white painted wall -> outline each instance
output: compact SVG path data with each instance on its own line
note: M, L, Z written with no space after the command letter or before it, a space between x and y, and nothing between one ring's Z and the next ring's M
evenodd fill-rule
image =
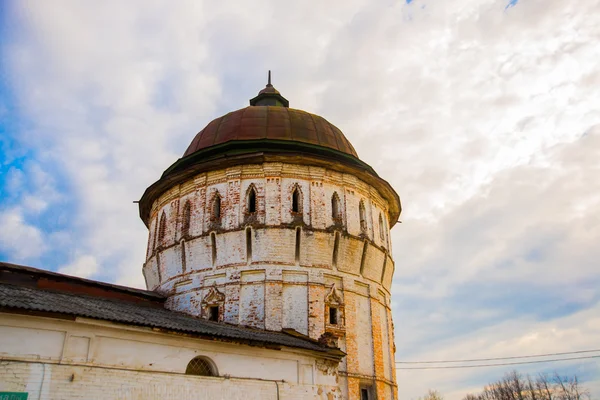
M148 329L85 319L70 321L39 317L0 313L0 391L28 391L31 398L38 398L41 389L41 399L136 399L140 398L165 399L189 399L194 398L219 399L244 393L243 399L276 398L275 384L264 380L286 381L279 389L296 399L320 398L316 393L330 393L335 398L340 398L335 376L326 374L317 367L318 358L309 352L296 349L276 350L161 333ZM199 355L208 357L216 364L220 378L185 376L185 370L189 361Z

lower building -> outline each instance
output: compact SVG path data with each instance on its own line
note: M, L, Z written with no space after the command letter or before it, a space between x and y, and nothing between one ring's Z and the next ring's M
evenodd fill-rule
M165 298L155 293L72 277L32 268L0 263L0 395L12 393L11 399L179 399L341 399L342 394L337 384L337 368L344 352L292 332L272 332L235 326L193 317L163 308Z

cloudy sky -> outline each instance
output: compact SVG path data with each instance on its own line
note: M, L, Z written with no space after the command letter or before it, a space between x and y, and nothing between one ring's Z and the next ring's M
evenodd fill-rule
M273 2L140 1L56 2L1 1L0 9L0 259L95 279L140 287L147 232L133 202L181 155L195 134L213 118L244 106L265 84L266 70L273 69L273 82L294 107L322 115L345 132L361 156L397 189L403 201L402 223L393 228L394 255L397 265L392 291L398 360L412 361L499 357L598 349L600 333L600 68L600 0L456 0ZM430 388L440 390L448 400L457 400L510 370L506 367L434 370L398 370L401 400L416 399ZM600 396L600 358L518 366L520 371L577 373L596 397Z

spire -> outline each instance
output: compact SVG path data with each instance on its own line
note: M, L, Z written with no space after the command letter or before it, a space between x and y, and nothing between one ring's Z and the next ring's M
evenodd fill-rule
M256 97L250 99L250 106L276 106L289 107L289 101L282 96L279 91L274 88L271 82L271 69L268 72L268 80L267 84L264 89L261 90Z

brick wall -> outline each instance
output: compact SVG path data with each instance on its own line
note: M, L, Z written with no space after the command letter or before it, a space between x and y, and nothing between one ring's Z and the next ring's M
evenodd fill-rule
M144 272L148 286L170 296L167 306L177 310L203 316L199 306L208 289L216 282L217 288L224 296L222 321L272 330L292 328L317 340L324 334L327 317L324 299L332 283L336 284L345 301L344 326L333 330L337 337L338 346L349 355L340 365L340 371L347 380L341 385L351 398L358 395L357 385L371 385L381 400L391 398L396 385L393 370L393 333L391 329L391 313L388 302L394 267L389 245L388 205L377 190L352 175L309 166L287 163L267 163L259 165L247 165L201 174L163 194L154 204L151 212L148 254ZM188 200L192 206L189 234L181 244L182 210ZM167 218L168 230L160 248L155 244L158 221L164 211ZM217 191L221 199L221 220L214 221L212 201ZM249 214L247 200L250 187L256 191L256 213ZM338 194L340 219L333 220L331 199L334 193ZM301 199L299 213L292 213L292 193L298 189ZM362 201L365 205L366 231L361 230L358 204ZM336 232L339 236L337 263L333 266L333 255ZM248 257L247 227L251 228L251 257ZM297 236L300 240L299 256L297 261ZM380 231L380 214L383 222L383 236ZM215 236L216 251L211 236Z
M341 399L341 392L333 387L307 386L281 382L262 381L254 379L243 379L216 377L202 377L144 371L134 371L93 367L9 361L1 361L0 366L0 391L28 393L29 399L52 400L97 400L108 400L112 399L127 400L152 399L175 400L220 399L275 400L279 398L292 399Z

